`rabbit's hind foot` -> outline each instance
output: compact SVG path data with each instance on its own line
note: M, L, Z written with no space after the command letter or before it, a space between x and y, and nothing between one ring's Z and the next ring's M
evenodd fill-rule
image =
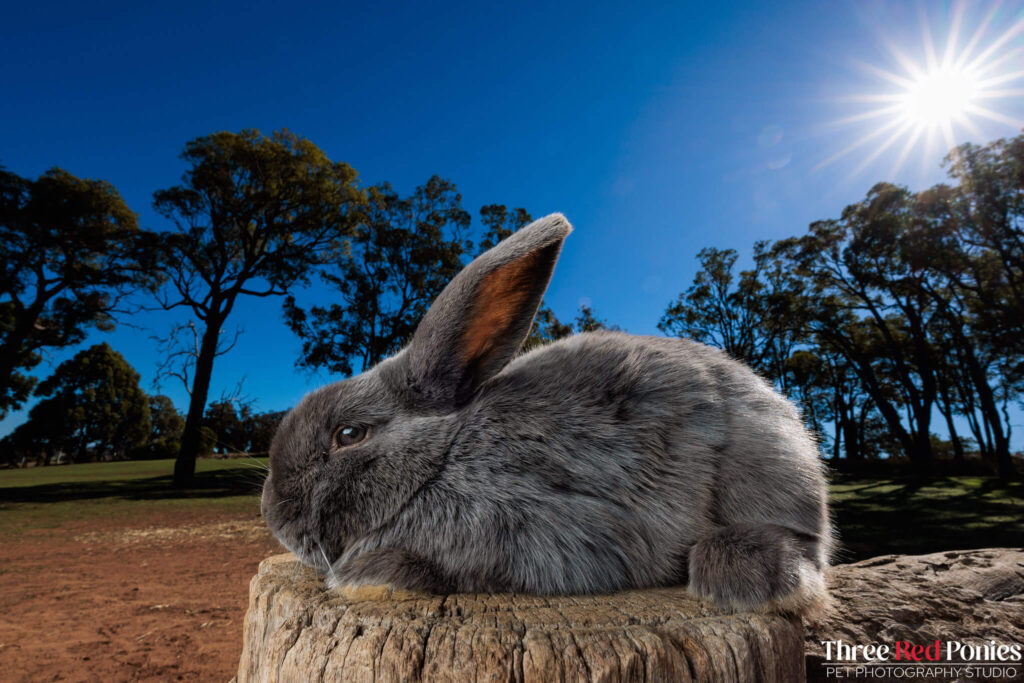
M827 597L820 559L819 541L796 533L785 527L769 524L744 523L721 527L692 546L689 553L689 591L698 597L712 600L721 607L734 611L752 611L801 614L812 617L827 608Z

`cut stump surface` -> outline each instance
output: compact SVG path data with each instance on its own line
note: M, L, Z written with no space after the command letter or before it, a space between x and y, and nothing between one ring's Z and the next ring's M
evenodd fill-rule
M445 596L377 590L328 591L321 577L288 554L265 559L252 582L237 681L419 681L775 681L787 683L804 679L803 629L799 618L756 614L728 614L690 596L683 587L629 591L603 596L546 597L509 594L457 594Z

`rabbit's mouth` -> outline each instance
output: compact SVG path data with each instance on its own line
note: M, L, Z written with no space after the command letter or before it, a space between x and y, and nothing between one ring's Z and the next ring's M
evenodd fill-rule
M320 573L327 574L331 572L332 564L322 545L315 539L304 533L300 533L296 536L286 533L282 530L271 527L271 530L282 545L295 556L302 564L311 568Z
M267 476L261 498L261 513L269 529L281 544L298 558L301 563L322 572L330 571L330 563L320 543L309 534L298 521L301 517L281 508L292 501L288 499L279 499L273 489L272 478Z

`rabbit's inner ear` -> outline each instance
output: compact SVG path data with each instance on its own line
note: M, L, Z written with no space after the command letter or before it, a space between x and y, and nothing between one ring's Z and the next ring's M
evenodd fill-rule
M475 366L486 373L495 360L503 364L506 359L490 357L501 356L506 347L512 345L511 354L515 353L524 340L539 304L539 300L560 246L556 244L531 253L488 274L482 281L463 336L462 362L468 366Z
M457 406L468 400L479 386L496 374L513 358L527 336L565 238L572 228L562 215L553 214L522 229L473 261L446 286L419 324L404 358L407 374L402 382L418 400L439 406Z

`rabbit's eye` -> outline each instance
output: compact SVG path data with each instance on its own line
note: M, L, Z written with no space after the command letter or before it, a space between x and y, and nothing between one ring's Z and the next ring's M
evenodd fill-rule
M369 436L369 430L364 427L346 425L338 428L335 432L333 438L335 448L343 448L360 444Z

